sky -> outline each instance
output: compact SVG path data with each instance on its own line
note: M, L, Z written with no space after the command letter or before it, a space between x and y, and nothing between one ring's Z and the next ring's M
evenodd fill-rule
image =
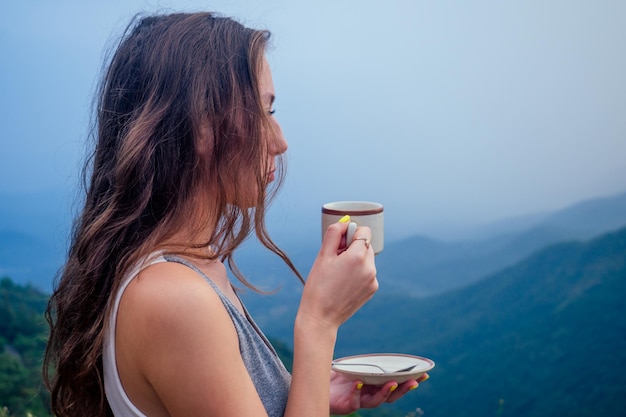
M31 0L4 4L0 20L0 195L51 193L67 196L76 188L91 118L91 103L106 53L130 20L137 12L214 10L233 17L248 26L270 30L274 36L268 55L276 90L276 116L289 143L287 183L270 210L270 222L278 233L300 229L302 237L316 234L319 228L320 206L329 200L376 200L385 206L386 236L399 237L417 234L445 237L487 222L560 209L583 200L626 191L626 27L626 2L621 0L437 1L362 0L164 1L117 0L105 2L69 0L57 1Z

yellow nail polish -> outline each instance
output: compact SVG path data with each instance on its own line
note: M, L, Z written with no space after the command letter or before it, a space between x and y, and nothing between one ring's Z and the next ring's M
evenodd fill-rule
M350 215L345 215L337 222L342 223L348 223L350 220Z
M363 387L363 383L358 383L356 388L358 389L356 390L361 390Z
M398 385L392 385L389 390L390 392L394 392L398 387Z
M411 386L409 389L409 391L416 390L414 389L418 388L418 385L414 385L416 386Z
M423 382L429 379L430 378L429 374L424 374L420 381L421 382Z

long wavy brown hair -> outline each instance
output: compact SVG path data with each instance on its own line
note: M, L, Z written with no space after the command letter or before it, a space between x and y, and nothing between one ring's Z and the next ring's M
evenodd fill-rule
M233 251L254 231L262 244L283 259L302 281L300 276L288 257L270 239L264 223L265 209L281 184L284 171L279 160L276 183L267 188L268 141L275 140L267 111L261 104L258 76L270 35L267 31L249 29L234 20L209 13L194 13L138 17L127 29L110 59L97 95L93 148L83 170L84 206L73 227L67 262L56 281L46 314L51 330L44 361L44 379L51 392L51 410L57 416L112 416L103 389L102 351L103 336L112 298L128 270L151 252L163 249L176 253L212 246L203 257L225 261L245 286L255 289L241 274L233 261ZM174 238L181 229L199 231L187 242L179 242Z

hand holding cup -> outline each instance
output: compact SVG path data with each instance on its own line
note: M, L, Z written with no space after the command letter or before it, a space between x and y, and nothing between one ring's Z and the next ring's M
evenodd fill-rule
M346 247L351 245L355 238L355 233L357 226L367 226L371 231L371 238L365 242L367 246L372 245L375 254L380 253L384 247L384 224L383 207L380 203L360 201L340 201L323 204L322 208L322 237L330 225L336 222L344 216L349 215L351 220L346 235ZM357 237L357 240L361 239Z

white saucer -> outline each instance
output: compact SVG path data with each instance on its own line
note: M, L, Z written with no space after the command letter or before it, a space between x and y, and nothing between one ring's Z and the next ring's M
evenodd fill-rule
M333 361L332 368L337 372L342 374L348 379L361 381L365 384L374 385L381 385L389 381L394 381L400 384L412 379L418 379L421 375L434 368L435 364L432 360L422 357L412 355L384 353L351 356L337 359ZM403 370L410 367L414 367L409 370Z

